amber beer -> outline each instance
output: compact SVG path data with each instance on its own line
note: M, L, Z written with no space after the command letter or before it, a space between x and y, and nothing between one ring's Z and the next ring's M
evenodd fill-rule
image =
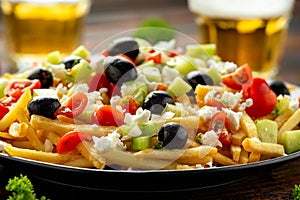
M22 59L26 60L27 59L43 56L51 51L58 50L64 53L69 53L80 45L83 33L83 28L86 15L88 13L90 6L90 0L1 0L1 6L3 14L4 40L7 51L10 59L17 62Z
M280 61L282 55L287 34L287 29L291 11L293 4L293 0L208 0L188 0L189 9L195 14L195 20L200 30L200 43L215 43L217 46L217 51L223 60L228 61L232 61L240 65L248 62L254 71L267 78L272 78L278 73Z

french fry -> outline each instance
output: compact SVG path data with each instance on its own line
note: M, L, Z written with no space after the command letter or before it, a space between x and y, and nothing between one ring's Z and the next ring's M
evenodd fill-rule
M232 145L239 146L243 145L242 144L242 142L247 136L247 135L244 129L239 129L238 132L232 134L231 139L232 137Z
M252 137L258 137L257 129L255 124L254 122L246 112L243 112L243 114L240 120L241 126L245 131L247 135L247 137L251 138Z
M84 157L82 157L77 159L76 159L63 163L63 165L75 167L86 168L91 168L95 166L88 160Z
M197 157L180 157L175 161L178 163L188 165L195 165L200 164L204 166L205 165L210 162L213 162L213 157L211 155L207 155L207 156L201 158Z
M18 110L26 109L28 103L31 99L32 98L30 89L26 89L26 90L21 96L17 102L14 107L12 107L8 113L0 120L0 131L3 131L7 129L13 122L17 120L18 114L19 113Z
M242 145L246 151L250 152L259 153L263 155L271 156L272 157L276 157L283 156L285 152L284 149L283 145L271 143L262 142L260 141L256 138L247 138L243 141Z
M29 124L28 129L26 136L27 138L31 143L32 145L35 149L40 151L44 151L45 149L43 142L39 140L38 136L37 135L35 130L34 130Z
M248 160L249 153L250 152L248 152L243 148L241 148L240 158L239 159L238 163L241 164L247 164L249 159Z
M68 132L75 130L77 130L89 133L96 136L103 136L108 134L117 129L115 128L117 127L107 126L101 126L85 124L72 124L64 122L61 122L57 120L53 120L42 116L36 115L32 115L31 118L30 122L33 128L38 130L40 129L46 131L53 131L57 133L57 134L61 136Z
M90 143L86 141L83 141L77 145L77 150L91 163L97 168L99 169L103 169L104 168L106 164L106 160L102 154L93 147Z
M30 149L34 150L35 149L32 145L31 142L27 141L29 140L23 141L15 140L11 142L12 145L16 147L26 149Z
M261 155L260 153L254 152L250 152L248 160L249 163L253 162L257 162L260 161Z
M20 148L14 147L10 144L5 144L4 147L5 151L11 156L14 156L28 159L45 162L51 163L60 164L76 159L77 159L81 156L79 155L74 155L67 153L68 154L63 154L44 152L35 150L27 149Z
M59 142L60 136L56 134L57 133L51 131L47 132L48 131L43 131L43 137L50 140L54 145L57 145L58 140Z
M300 109L298 109L295 113L291 115L283 125L279 128L278 135L278 143L281 144L282 142L282 133L286 131L292 130L300 121Z
M213 154L212 155L214 162L218 163L222 165L237 165L238 163L230 158L218 152L219 153Z
M232 160L236 161L237 162L239 161L241 152L241 147L239 146L231 145L230 147L230 151L232 155Z
M292 116L293 112L292 110L288 109L286 110L276 117L274 120L278 125L279 128L285 123L290 116Z

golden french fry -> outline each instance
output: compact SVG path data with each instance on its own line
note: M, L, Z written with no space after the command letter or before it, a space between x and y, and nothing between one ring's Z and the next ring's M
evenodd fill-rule
M261 155L260 153L254 152L250 152L248 160L249 163L253 162L257 162L260 161Z
M93 166L94 166L99 169L103 169L104 168L106 164L106 160L104 156L98 151L88 142L87 141L83 141L77 145L77 149L89 162L93 164Z
M243 114L240 120L241 126L245 131L247 135L247 137L251 138L252 137L258 137L257 128L254 122L249 115L245 112L243 112Z
M195 165L200 164L204 166L208 163L211 162L213 162L213 157L211 155L207 155L207 156L201 158L197 157L181 157L176 160L177 163L189 165Z
M243 141L242 145L246 151L250 152L259 153L263 155L265 155L275 157L283 156L285 152L284 149L283 145L271 143L262 142L257 138L247 138Z
M17 102L14 107L12 107L8 113L0 120L0 131L3 131L7 129L13 122L17 120L18 114L19 113L18 110L26 109L28 103L31 99L32 98L30 89L28 88L21 96Z
M26 140L27 141L21 141L15 140L11 142L12 145L16 147L26 149L31 149L33 150L36 149L32 146L31 142L30 142Z
M219 153L213 154L212 155L214 162L219 163L219 164L227 166L228 165L237 165L238 163L230 158L218 152Z
M242 145L242 141L247 137L247 135L244 129L239 129L238 132L234 133L233 132L231 139L232 137L232 144L236 146L240 146Z
M104 157L105 157L108 164L115 164L126 167L136 169L168 169L172 168L174 169L176 167L173 167L173 162L171 161L156 159L147 158L143 157L135 156L133 155L135 154L127 151L124 151L113 148L112 148L107 151L103 153Z
M60 138L61 137L54 132L50 131L49 132L43 131L43 137L49 140L55 145L57 145L58 140L59 141Z
M286 110L276 117L274 120L278 125L279 128L285 123L290 116L292 116L293 112L292 110L288 109Z
M0 138L7 139L18 139L20 138L16 138L11 135L7 132L0 132Z
M27 134L26 135L27 139L31 142L32 146L37 150L41 151L45 151L45 148L43 142L39 140L38 135L37 137L36 131L32 128L33 127L29 125L28 128Z
M248 152L243 148L241 148L240 158L239 159L238 163L243 164L249 163L248 162L248 160L249 152Z
M61 164L67 162L71 160L77 159L82 155L75 155L67 153L68 154L63 154L44 152L35 150L27 149L20 148L14 147L10 144L7 144L3 146L5 150L9 155L24 158L34 160L51 163Z
M118 128L111 126L102 126L83 124L73 124L62 122L37 115L32 115L31 118L30 122L33 128L37 130L42 129L40 130L49 131L53 131L59 135L61 136L68 132L75 130L77 130L95 135L100 137L112 132Z
M63 165L75 167L87 168L91 168L95 166L88 160L84 157L82 157L77 159L76 159L63 163Z
M167 149L153 149L151 148L139 151L139 152L134 153L135 158L136 157L140 157L156 159L167 160L178 160L176 159L185 160L197 158L195 159L201 159L207 156L212 154L217 153L217 148L209 146L199 146L197 147L190 148L184 149L171 149L173 150Z
M282 133L286 131L292 130L300 121L300 107L295 113L291 115L285 123L279 128L278 135L278 143L281 144L282 142Z
M241 152L241 147L239 146L231 145L230 147L230 151L232 155L232 160L236 161L237 162L239 161Z

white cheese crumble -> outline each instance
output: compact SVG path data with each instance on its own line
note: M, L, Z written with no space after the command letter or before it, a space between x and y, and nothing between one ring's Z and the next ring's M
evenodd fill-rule
M163 82L167 84L168 85L170 85L176 77L180 77L180 75L178 71L167 66L165 66L162 70L162 74Z
M107 151L112 148L120 149L121 150L125 150L126 147L120 139L120 134L116 131L114 131L106 136L100 137L92 136L93 141L94 143L94 147L99 151L102 153L106 152Z
M198 110L198 113L197 113L199 117L201 117L206 120L206 121L211 119L214 114L218 112L218 109L216 107L204 106L202 108Z
M213 67L214 68L222 74L228 74L235 71L237 69L237 65L235 63L227 61L225 62L217 62L211 59L207 61L208 66L209 68Z
M242 99L243 98L242 93L243 92L238 92L234 93L226 91L222 94L221 101L226 102L226 106L231 107L229 108L234 109L239 103Z
M128 125L144 124L148 123L150 119L151 113L150 111L145 109L144 111L143 108L139 107L136 111L136 113L137 114L133 115L129 113L126 113L125 115L124 122Z
M222 147L222 143L220 142L218 138L219 138L218 134L213 130L209 130L211 131L208 131L204 134L203 134L201 138L202 142L203 145L215 147L218 146Z
M208 104L211 100L215 98L219 99L220 97L220 93L216 90L214 89L210 91L205 95L204 102L206 104Z
M240 125L240 119L242 116L242 112L235 112L229 109L223 108L222 110L226 113L229 123L231 129L235 131L237 131L239 129Z

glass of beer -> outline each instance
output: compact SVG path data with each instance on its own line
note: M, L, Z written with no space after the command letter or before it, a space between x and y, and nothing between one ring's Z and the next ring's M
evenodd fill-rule
M234 62L239 66L248 63L253 70L254 74L267 78L274 78L278 73L281 59L283 54L289 21L294 2L294 0L188 0L188 9L194 14L196 23L199 28L200 38L200 43L215 43L217 47L217 54L225 61L230 61Z
M12 71L17 69L23 65L34 60L38 61L44 58L49 52L57 50L66 55L79 46L82 41L85 19L90 9L91 0L0 0L1 4L3 23L5 52L8 59L6 63L10 67L5 71Z

